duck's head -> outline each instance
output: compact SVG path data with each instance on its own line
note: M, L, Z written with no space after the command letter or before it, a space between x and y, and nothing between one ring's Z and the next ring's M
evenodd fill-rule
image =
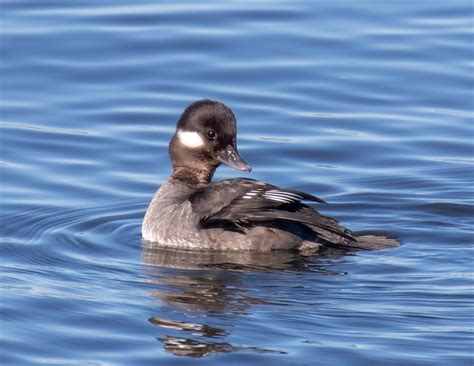
M210 178L217 167L222 163L239 170L247 172L251 171L251 166L244 161L237 150L236 135L236 119L231 109L219 102L210 100L200 100L188 106L178 120L176 132L171 141L169 147L170 158L175 172L180 170L209 172Z

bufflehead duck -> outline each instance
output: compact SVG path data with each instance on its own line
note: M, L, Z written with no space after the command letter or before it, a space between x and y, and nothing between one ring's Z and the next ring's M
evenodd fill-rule
M261 181L245 178L229 179L217 182L211 182L214 172L221 163L242 171L251 172L251 166L244 161L237 150L236 135L236 119L231 109L219 102L210 100L200 100L188 106L178 120L176 132L169 145L169 154L173 168L173 173L155 194L147 210L142 225L142 236L146 241L156 242L158 246L194 250L239 251L247 250L262 251L300 249L316 249L323 246L351 249L381 249L398 245L398 241L382 236L366 235L357 237L332 218L322 215L302 201L325 203L321 198L293 189L282 188Z

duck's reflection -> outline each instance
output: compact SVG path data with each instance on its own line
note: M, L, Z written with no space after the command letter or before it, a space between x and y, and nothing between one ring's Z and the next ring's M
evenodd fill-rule
M251 347L241 347L222 342L229 334L238 315L248 314L251 305L268 303L266 300L255 296L256 291L251 291L253 295L249 294L242 282L247 272L280 270L307 271L308 255L286 251L267 253L237 252L192 252L159 248L155 245L142 241L142 260L149 279L157 287L149 294L157 298L171 310L174 319L167 319L162 315L170 312L165 310L158 316L151 317L149 321L160 328L174 333L178 330L178 335L157 338L163 345L165 350L176 355L198 357L217 353L247 350L248 351L285 353L281 351ZM190 319L207 318L224 320L226 329L197 322L189 322ZM340 251L318 253L319 260L341 255ZM311 258L312 269L318 268L314 258ZM339 274L322 268L323 273ZM177 320L183 317L186 321Z
M275 269L283 269L296 268L303 263L305 258L315 253L300 254L299 252L281 251L276 251L268 253L261 253L248 251L242 252L214 252L192 251L179 250L166 248L160 248L153 244L146 241L142 241L142 258L144 264L164 268L189 269L193 270L200 269L230 269L246 271L253 271Z

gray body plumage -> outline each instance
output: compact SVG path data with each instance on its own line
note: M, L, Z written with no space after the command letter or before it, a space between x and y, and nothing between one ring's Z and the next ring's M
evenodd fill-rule
M213 185L204 190L199 189L168 179L155 194L149 206L142 224L142 235L145 240L157 243L161 246L183 249L201 250L236 251L246 250L267 251L279 249L289 249L297 247L305 241L300 237L290 232L281 229L274 225L240 225L236 220L234 228L230 220L221 220L220 225L214 221L213 227L205 227L213 220L217 220L215 214L228 205L235 199L241 196L242 186L230 184L235 180L221 181L220 190L213 190ZM201 199L202 205L198 204Z

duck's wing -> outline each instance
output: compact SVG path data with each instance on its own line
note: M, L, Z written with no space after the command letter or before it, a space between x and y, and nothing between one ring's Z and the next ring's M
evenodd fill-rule
M220 212L233 211L237 212L244 208L254 209L261 208L275 208L284 204L298 203L302 200L324 203L326 202L315 196L295 190L289 189L283 189L267 183L256 180L245 178L235 178L221 181L209 184L207 187L196 192L190 197L194 212L198 212L204 217L210 217Z
M202 190L195 193L191 198L194 212L199 214L201 226L212 226L222 224L232 224L238 227L242 227L260 222L275 220L287 220L300 223L310 228L323 239L331 243L340 244L349 241L355 241L349 230L341 226L335 219L321 215L311 207L306 205L301 201L309 201L321 203L326 203L318 197L292 189L284 189L270 184L255 180L242 178L237 178L214 183Z

